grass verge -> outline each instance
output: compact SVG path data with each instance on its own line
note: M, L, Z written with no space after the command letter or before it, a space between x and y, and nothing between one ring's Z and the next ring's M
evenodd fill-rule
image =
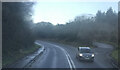
M42 47L36 44L34 44L33 47L26 49L19 49L19 51L15 52L11 50L7 51L8 55L4 55L3 53L4 57L3 59L2 57L2 67L4 67L13 63L17 61L30 54L36 51L37 49L38 51L38 48Z
M43 39L43 41L48 41L58 43L68 45L70 45L74 47L80 47L78 46L82 47L86 47L87 46L91 48L93 48L97 47L91 44L87 45L89 44L82 44L81 42L75 41L68 41L64 40L52 39Z
M116 51L115 49L112 53L112 57L118 62L119 61L118 58L118 48ZM120 50L119 49L119 51L120 51Z

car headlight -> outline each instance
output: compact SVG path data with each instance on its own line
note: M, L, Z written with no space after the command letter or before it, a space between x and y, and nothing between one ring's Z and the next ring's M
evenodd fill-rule
M94 54L92 54L92 57L94 57Z
M79 54L79 56L83 56L83 54Z

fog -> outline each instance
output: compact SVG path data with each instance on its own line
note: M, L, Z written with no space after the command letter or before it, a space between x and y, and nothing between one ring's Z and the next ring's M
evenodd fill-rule
M3 58L3 66L10 63L10 61L13 61L15 60L22 55L27 55L20 52L22 50L26 51L29 49L34 48L34 42L37 40L50 40L58 42L60 41L65 43L68 42L76 44L76 46L92 46L92 42L97 41L102 41L111 42L117 44L118 38L118 13L115 11L114 11L112 7L110 7L106 10L108 11L103 11L97 10L97 11L93 17L88 17L84 15L75 15L77 16L73 17L73 20L67 21L66 20L65 24L59 24L55 25L51 22L49 21L45 21L39 22L36 24L33 23L30 17L32 17L33 13L33 11L31 8L33 7L34 3L30 2L13 2L9 3L5 2L3 3L2 4L2 34L2 40L3 44L2 53L4 54L2 58ZM89 12L88 10L89 14L91 14L90 10ZM52 14L50 13L48 11L48 14ZM55 17L54 19L56 19ZM59 21L58 23L60 23ZM7 61L8 59L9 61ZM15 55L17 56L14 56Z

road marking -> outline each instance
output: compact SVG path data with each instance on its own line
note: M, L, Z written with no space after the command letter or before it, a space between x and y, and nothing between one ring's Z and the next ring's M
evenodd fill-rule
M52 44L53 45L60 49L64 52L66 56L71 70L76 70L75 67L74 63L70 56L65 49L62 48L56 45Z
M70 56L66 50L56 45L49 43L49 44L53 45L58 48L62 50L65 54L67 58L69 65L71 70L77 70L74 68L76 68L73 61ZM37 44L43 46L43 50L44 48L44 46L42 44L35 42Z
M37 42L34 43L37 44L41 46L41 49L42 51L46 49L45 48L44 45L41 44Z
M71 69L72 70L72 66L68 57L68 56L66 52L64 52L67 58L69 65Z

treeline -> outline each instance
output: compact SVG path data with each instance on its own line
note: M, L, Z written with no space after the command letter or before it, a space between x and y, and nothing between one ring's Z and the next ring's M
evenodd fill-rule
M35 39L32 33L31 25L32 26L31 20L29 20L30 18L28 17L31 17L31 13L33 13L29 11L31 11L31 6L32 8L33 3L29 3L25 2L27 3L17 2L3 2L2 5L2 57L3 65L6 64L15 59L19 57L17 56L21 56L21 53L24 53L21 51L25 50L24 51L28 49L29 48L33 47L33 44Z
M117 43L118 27L118 14L115 12L114 12L112 8L109 8L106 12L102 12L99 10L96 14L96 15L92 17L84 16L78 16L72 21L65 23L67 24L63 24L53 25L52 23L48 22L41 22L37 24L36 24L35 28L36 34L38 38L47 39L54 39L68 41L74 42L78 42L84 45L91 45L92 41L107 41Z

